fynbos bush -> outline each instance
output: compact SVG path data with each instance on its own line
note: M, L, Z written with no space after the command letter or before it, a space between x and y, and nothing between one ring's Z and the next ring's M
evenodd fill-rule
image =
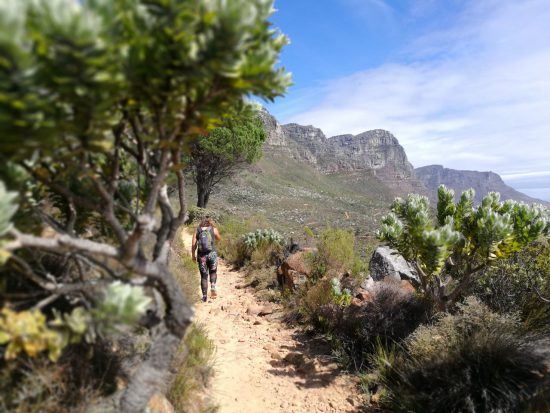
M510 200L500 203L500 194L492 192L487 195L479 206L473 207L474 191L470 190L463 192L459 202L455 204L453 191L441 185L438 192L437 223L431 219L428 198L417 195L410 195L405 199L396 198L392 206L392 213L383 218L378 234L379 238L398 250L416 269L420 279L420 292L433 301L440 311L451 307L465 295L479 276L482 270L494 262L522 249L530 243L547 233L549 223L547 210L541 206L530 206Z
M472 299L455 315L446 314L431 326L422 326L406 341L403 352L393 356L393 360L381 360L387 366L378 373L387 393L381 404L393 412L416 412L437 413L445 411L454 412L518 412L529 411L528 405L541 402L544 390L549 383L543 356L536 351L536 340L526 336L519 330L517 321L512 318L495 314L486 307Z

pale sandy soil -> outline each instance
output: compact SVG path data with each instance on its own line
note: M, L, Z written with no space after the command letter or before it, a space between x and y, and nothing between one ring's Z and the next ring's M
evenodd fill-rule
M221 260L218 271L218 298L196 306L196 322L205 325L209 336L216 343L215 372L209 392L222 413L258 413L269 412L302 413L329 412L348 413L361 411L362 402L356 378L341 372L330 356L326 345L309 337L298 329L288 327L279 320L282 314L276 305L273 314L262 316L249 315L246 311L259 304L250 288L234 288L245 284L244 274L229 269ZM190 235L185 241L186 247L190 245Z

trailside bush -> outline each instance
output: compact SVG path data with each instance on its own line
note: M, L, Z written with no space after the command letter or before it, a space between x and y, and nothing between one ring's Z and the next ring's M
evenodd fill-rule
M210 380L214 372L213 366L215 350L215 346L213 341L207 337L205 330L203 326L194 324L187 335L179 350L172 368L177 372L173 379L167 396L174 407L175 413L198 413L215 412L217 410L208 397L204 397L204 393L207 391Z
M354 266L356 257L354 248L355 244L355 238L352 232L343 229L335 228L327 228L321 233L317 242L317 253L316 260L320 270L325 272L332 271L338 273L342 273L350 270Z
M188 216L187 223L191 224L196 223L200 223L201 220L207 217L211 217L214 221L219 222L222 218L221 214L216 211L209 209L199 207L195 206L190 206L188 210Z
M405 342L404 351L396 355L393 360L378 360L378 365L383 364L387 367L379 371L379 378L387 393L382 399L381 406L393 412L507 412L518 412L529 411L535 401L540 403L543 390L549 383L543 357L536 350L536 339L523 335L519 328L518 321L510 317L496 314L474 299L469 299L465 305L461 305L458 314L445 314L432 325L419 327Z
M478 298L493 310L500 313L517 313L528 329L538 329L550 331L550 275L550 244L546 242L538 242L531 245L524 250L511 256L507 259L498 262L484 272L475 286L474 293Z
M541 237L547 237L550 224L549 211L541 205L529 205L509 200L500 203L500 194L491 192L486 195L479 206L474 206L474 193L473 189L463 192L458 203L454 203L454 192L442 185L438 189L437 222L431 218L429 200L423 196L411 194L405 199L397 198L392 205L392 212L383 218L378 235L379 239L386 242L397 250L417 271L420 281L418 291L434 302L435 306L439 311L450 309L468 293L483 270L497 261L519 251Z
M362 306L358 315L360 322L360 328L357 339L361 344L363 350L370 352L378 341L387 344L401 341L411 334L420 324L427 321L430 315L430 306L421 297L402 287L400 282L395 280L386 280L376 284L372 291L372 299L368 301Z
M217 226L223 239L217 243L217 249L220 256L230 263L239 267L245 264L246 260L251 258L247 256L247 252L243 242L243 238L247 233L252 232L260 228L264 228L270 225L263 216L258 215L243 219L236 219L231 217L223 219Z

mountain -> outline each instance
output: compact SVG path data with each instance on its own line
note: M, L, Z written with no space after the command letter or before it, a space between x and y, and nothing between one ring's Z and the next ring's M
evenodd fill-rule
M457 197L466 189L473 188L476 193L475 199L479 204L486 193L492 191L500 192L502 200L511 199L528 203L539 203L548 205L547 202L530 197L514 189L506 184L499 175L493 172L483 172L463 170L457 170L446 168L440 165L431 165L415 168L415 174L424 184L430 192L431 198L436 199L438 187L442 184L454 190Z
M297 160L311 165L320 172L325 174L362 173L373 177L386 187L389 192L395 195L411 192L427 193L426 189L420 180L415 176L413 167L408 160L404 149L390 132L379 129L367 131L357 135L343 135L327 138L321 130L313 126L304 126L294 123L281 125L265 109L261 115L267 131L266 152L271 153L285 153Z
M252 216L265 217L274 227L299 238L305 226L318 229L329 225L351 229L360 237L372 236L374 230L378 228L381 217L387 213L391 203L396 196L405 196L409 193L419 193L435 198L436 190L440 183L445 183L459 192L463 188L475 187L478 197L489 191L500 191L504 197L532 202L533 200L505 185L497 174L456 171L463 178L445 179L453 173L441 167L427 167L415 169L408 160L404 149L390 132L379 129L367 131L357 135L341 135L328 138L319 128L292 123L282 125L264 109L260 115L265 127L267 137L264 147L264 155L258 163L236 175L219 186L212 195L209 207L239 217Z

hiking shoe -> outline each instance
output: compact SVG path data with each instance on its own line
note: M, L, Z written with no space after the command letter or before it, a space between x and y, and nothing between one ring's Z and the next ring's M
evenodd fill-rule
M207 296L203 296L202 298L202 302L206 302L207 300Z
M217 298L217 294L216 290L211 290L210 296L212 299L216 299Z

